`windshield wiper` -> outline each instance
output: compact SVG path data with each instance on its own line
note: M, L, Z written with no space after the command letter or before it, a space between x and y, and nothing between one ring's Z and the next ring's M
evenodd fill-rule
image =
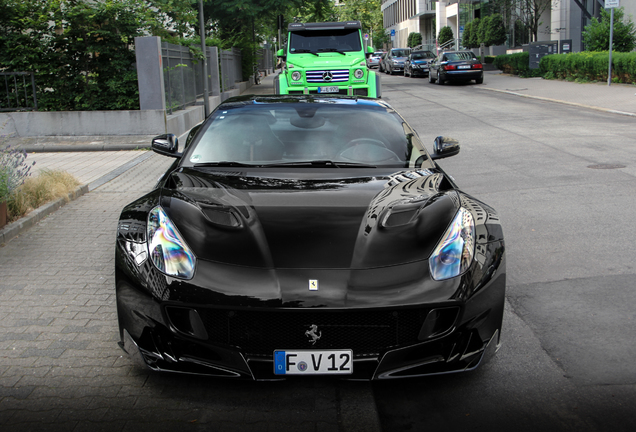
M232 161L220 161L218 162L210 162L193 164L195 168L202 167L258 167L263 165L248 164Z
M318 50L320 52L336 52L346 56L345 52L339 50L335 48L323 48Z
M320 56L317 53L308 49L295 49L294 53L308 53L312 54L316 56Z
M339 168L344 167L377 168L373 165L351 162L346 162L326 160L313 160L311 161L296 161L275 163L262 165L262 166L267 167L328 167Z

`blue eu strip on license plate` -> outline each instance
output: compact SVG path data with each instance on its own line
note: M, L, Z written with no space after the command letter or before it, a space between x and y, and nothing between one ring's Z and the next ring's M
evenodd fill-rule
M295 350L291 351L281 350L276 350L274 353L274 373L277 375L318 375L341 374L351 374L353 370L353 359L352 350Z

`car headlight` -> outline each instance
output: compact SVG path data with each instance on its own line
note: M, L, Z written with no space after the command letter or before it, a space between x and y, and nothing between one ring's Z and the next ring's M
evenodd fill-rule
M356 69L354 72L354 77L357 79L359 79L363 77L364 73L362 69Z
M150 259L158 270L167 275L187 279L191 279L194 274L196 259L193 253L189 248L172 222L161 207L159 205L150 211L147 224L148 244Z
M299 81L301 78L301 73L298 71L294 71L291 76L293 81Z
M474 221L471 213L464 208L460 208L455 217L429 259L429 267L432 278L436 280L443 280L458 276L464 273L469 267L472 261L474 255L475 241L475 232Z

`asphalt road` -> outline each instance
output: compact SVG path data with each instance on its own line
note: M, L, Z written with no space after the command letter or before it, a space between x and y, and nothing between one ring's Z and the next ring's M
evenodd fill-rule
M495 207L500 213L506 238L508 279L507 300L502 347L493 361L474 372L413 380L376 383L372 386L383 431L425 430L604 431L636 431L636 298L635 281L636 231L632 228L636 206L636 122L634 118L487 91L476 85L431 85L426 80L384 75L383 98L396 108L431 146L436 134L458 138L463 148L458 156L438 162L453 176L462 189Z

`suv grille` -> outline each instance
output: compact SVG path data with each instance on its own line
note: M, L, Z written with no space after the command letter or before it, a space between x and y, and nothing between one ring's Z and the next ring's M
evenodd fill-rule
M307 82L312 83L324 83L347 82L349 79L349 69L343 70L323 70L307 71L306 76ZM332 76L332 80L324 80L323 75L330 72Z
M355 357L376 356L389 349L417 343L421 328L429 309L369 310L308 310L234 311L198 308L198 312L208 333L210 343L237 347L249 356L271 356L275 349L352 349ZM321 336L313 345L312 338L305 334L313 325L317 326L316 333Z

